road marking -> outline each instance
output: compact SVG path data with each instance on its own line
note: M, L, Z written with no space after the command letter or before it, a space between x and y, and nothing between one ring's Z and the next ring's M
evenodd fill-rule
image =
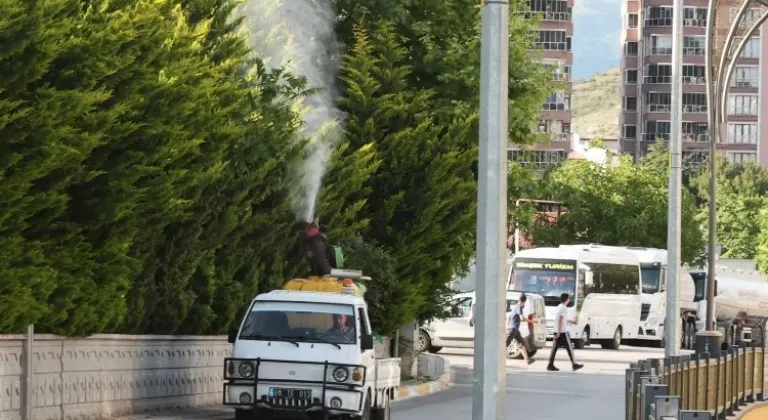
M597 395L593 394L582 394L578 393L561 391L557 391L542 389L523 388L509 387L504 388L508 391L524 393L531 393L548 395L567 396L590 398L593 398ZM601 396L601 399L619 399L623 400L625 396ZM470 388L474 386L470 384L455 384L454 387L461 388Z

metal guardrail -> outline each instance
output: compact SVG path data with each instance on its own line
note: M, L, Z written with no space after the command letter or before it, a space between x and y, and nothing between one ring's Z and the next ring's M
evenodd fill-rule
M625 387L626 407L625 420L721 420L732 414L744 405L765 399L766 388L765 377L765 343L763 331L761 331L759 344L735 346L726 350L667 358L643 360L633 364L626 370Z

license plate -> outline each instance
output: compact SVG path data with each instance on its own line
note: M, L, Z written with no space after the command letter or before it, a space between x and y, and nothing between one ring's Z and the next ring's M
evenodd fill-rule
M311 399L311 390L303 389L276 388L275 388L269 388L269 398L278 398L297 399L302 400L307 399Z

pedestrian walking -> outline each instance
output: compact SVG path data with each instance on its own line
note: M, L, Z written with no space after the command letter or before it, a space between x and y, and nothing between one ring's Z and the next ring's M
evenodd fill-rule
M506 340L506 345L508 348L514 339L517 342L521 349L524 359L528 365L532 364L534 361L529 358L528 353L527 345L520 331L520 326L523 315L523 311L527 298L525 294L521 294L518 302L512 309L507 321L507 326L508 332Z
M574 371L581 369L584 366L576 363L574 357L570 338L567 329L567 324L576 324L576 320L567 320L567 306L570 300L569 293L563 293L560 298L561 303L557 307L555 319L555 330L553 340L553 345L547 368L548 371L560 371L554 365L555 356L559 347L564 347L568 353Z

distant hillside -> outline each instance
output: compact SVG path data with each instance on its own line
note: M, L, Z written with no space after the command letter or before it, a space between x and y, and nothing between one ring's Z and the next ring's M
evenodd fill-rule
M617 138L619 134L619 118L621 110L621 70L617 67L604 72L596 74L587 79L574 82L571 102L573 117L571 131L577 133L583 137L591 138L597 136L605 138Z

